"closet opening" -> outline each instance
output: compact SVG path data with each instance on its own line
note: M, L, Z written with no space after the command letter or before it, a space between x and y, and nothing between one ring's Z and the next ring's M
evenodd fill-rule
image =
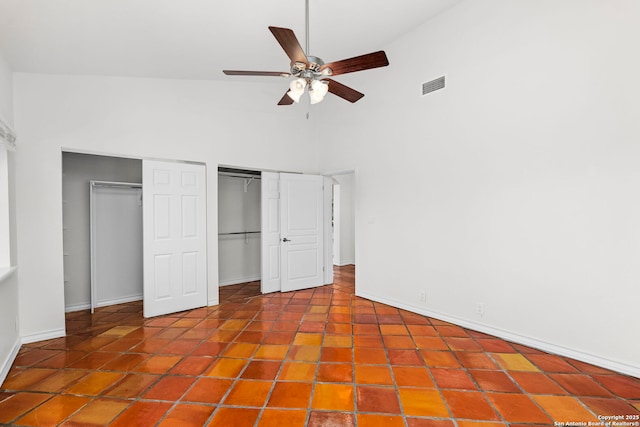
M143 262L141 185L142 181L142 160L107 156L62 152L63 235L65 312L84 310L95 307L118 304L143 299Z
M65 312L84 310L143 300L143 317L152 317L206 306L208 295L206 237L206 164L192 161L135 159L112 156L62 152L63 235Z
M243 283L261 281L261 171L226 167L218 167L218 247L219 287Z
M332 217L333 179L326 176L299 173L264 171L224 166L219 166L218 171L218 277L220 287L245 283L257 285L261 293L282 292L311 288L333 283Z

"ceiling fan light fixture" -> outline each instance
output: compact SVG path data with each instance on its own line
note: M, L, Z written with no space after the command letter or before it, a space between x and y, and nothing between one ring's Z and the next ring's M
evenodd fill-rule
M323 97L325 96L328 91L328 83L320 80L314 80L311 84L311 88L314 93L317 93Z
M298 103L303 93L304 92L297 93L299 92L294 92L290 90L286 93L294 102Z
M292 92L302 94L307 84L306 80L302 78L297 78L299 79L293 80L290 84L290 89Z
M298 78L290 83L290 91L287 92L287 95L297 103L300 99L307 85L306 79Z
M322 81L314 80L311 84L310 92L309 90L310 100L311 104L315 104L321 102L324 98L328 91L328 84Z
M316 104L320 102L324 99L324 96L319 95L312 91L310 93L310 104Z

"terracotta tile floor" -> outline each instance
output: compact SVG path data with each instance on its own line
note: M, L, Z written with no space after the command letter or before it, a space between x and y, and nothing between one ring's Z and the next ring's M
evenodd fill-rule
M140 302L98 309L93 316L86 311L67 314L67 337L23 346L0 392L0 424L16 425L215 426L320 426L491 427L501 425L551 425L555 422L595 422L598 415L640 415L640 380L569 359L548 354L450 324L354 297L354 267L336 268L334 285L303 291L259 296L259 282L224 287L220 291L221 305L146 320L142 318Z

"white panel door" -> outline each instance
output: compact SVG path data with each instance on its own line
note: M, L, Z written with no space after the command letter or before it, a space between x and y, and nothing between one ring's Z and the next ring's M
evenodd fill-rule
M267 293L280 291L281 274L280 273L281 264L280 255L280 174L271 172L262 172L261 175L261 243L261 293Z
M324 243L324 284L329 284L333 283L333 205L333 178L329 177L323 177L323 211Z
M207 302L206 205L206 177L204 165L143 160L143 228L144 272L144 317L151 317L206 306Z
M323 269L324 254L323 249L323 198L323 176L307 175L280 173L281 238L281 288L283 292L319 286L323 285L324 278Z

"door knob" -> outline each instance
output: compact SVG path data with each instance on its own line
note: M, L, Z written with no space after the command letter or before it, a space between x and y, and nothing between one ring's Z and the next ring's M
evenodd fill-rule
M283 242L287 242L291 241L291 240L285 237L285 238L282 239Z

